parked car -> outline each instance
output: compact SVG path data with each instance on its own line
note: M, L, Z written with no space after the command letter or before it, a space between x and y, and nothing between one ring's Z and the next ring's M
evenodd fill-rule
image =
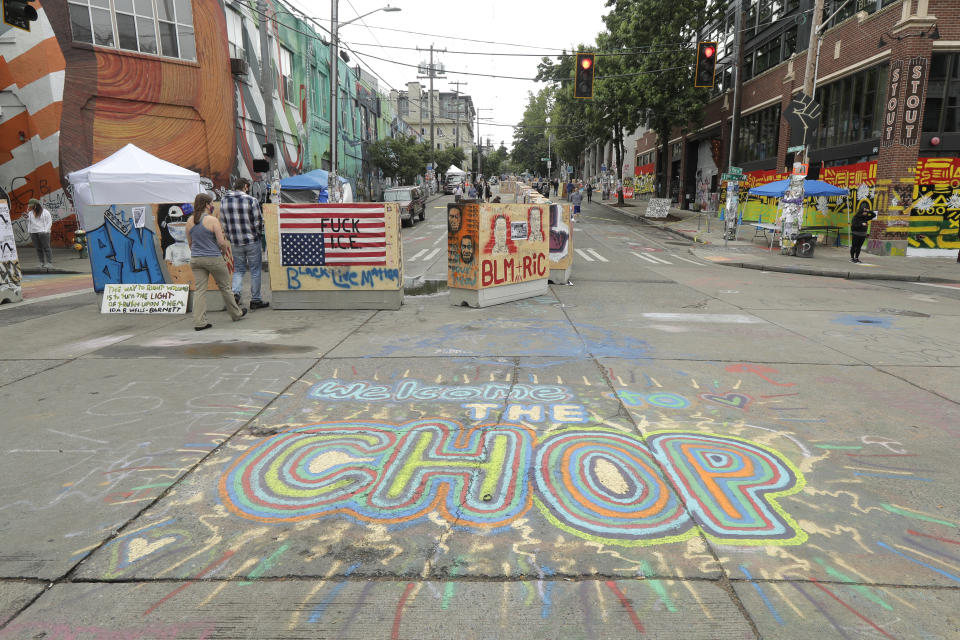
M383 194L383 202L394 202L399 203L402 226L412 226L415 222L418 216L421 221L425 219L426 198L423 188L415 186L402 186L385 190Z
M457 185L464 187L465 183L464 175L460 174L452 174L447 176L443 190L444 194L449 195L454 193Z

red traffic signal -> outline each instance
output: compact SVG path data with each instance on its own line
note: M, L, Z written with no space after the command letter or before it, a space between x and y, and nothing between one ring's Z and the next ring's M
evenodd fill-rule
M594 53L578 53L576 63L575 74L574 97L589 99L593 97L594 65Z
M698 43L694 87L712 88L715 82L717 41L702 41Z

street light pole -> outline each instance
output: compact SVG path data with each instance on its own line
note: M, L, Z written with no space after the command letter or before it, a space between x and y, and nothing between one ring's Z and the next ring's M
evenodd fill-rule
M550 182L552 171L552 164L551 141L551 133L549 129L549 125L552 119L548 116L544 119L547 126L548 148L547 175L548 184Z
M338 36L339 28L350 24L378 11L391 12L401 11L401 8L388 5L358 16L341 24L338 20L338 8L339 0L331 0L331 42L330 46L331 106L330 155L331 165L328 177L328 198L330 202L341 202L341 192L338 175L338 141L339 61L339 41Z

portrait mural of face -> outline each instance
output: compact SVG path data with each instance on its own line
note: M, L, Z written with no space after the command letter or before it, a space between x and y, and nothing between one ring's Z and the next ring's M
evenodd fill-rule
M475 255L476 241L471 235L464 235L460 241L460 257L462 262L466 264L472 263Z
M458 205L448 205L448 234L458 234L462 226L462 208Z
M540 241L544 238L542 230L542 209L538 206L528 208L529 234L529 239L533 241Z

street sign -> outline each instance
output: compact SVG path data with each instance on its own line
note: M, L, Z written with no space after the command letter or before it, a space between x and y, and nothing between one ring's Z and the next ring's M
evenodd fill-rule
M732 182L742 182L746 180L746 175L738 174L725 173L721 175L721 181Z
M738 167L734 167L732 166L728 168L728 173L731 174L737 174L742 175L743 173L743 169Z
M542 157L541 160L541 161L548 162L550 161L550 158L546 157Z
M787 153L791 153L800 152L804 150L805 149L805 145L799 145L790 147L787 149Z
M602 164L601 167L601 172L607 172L607 168L605 164Z

